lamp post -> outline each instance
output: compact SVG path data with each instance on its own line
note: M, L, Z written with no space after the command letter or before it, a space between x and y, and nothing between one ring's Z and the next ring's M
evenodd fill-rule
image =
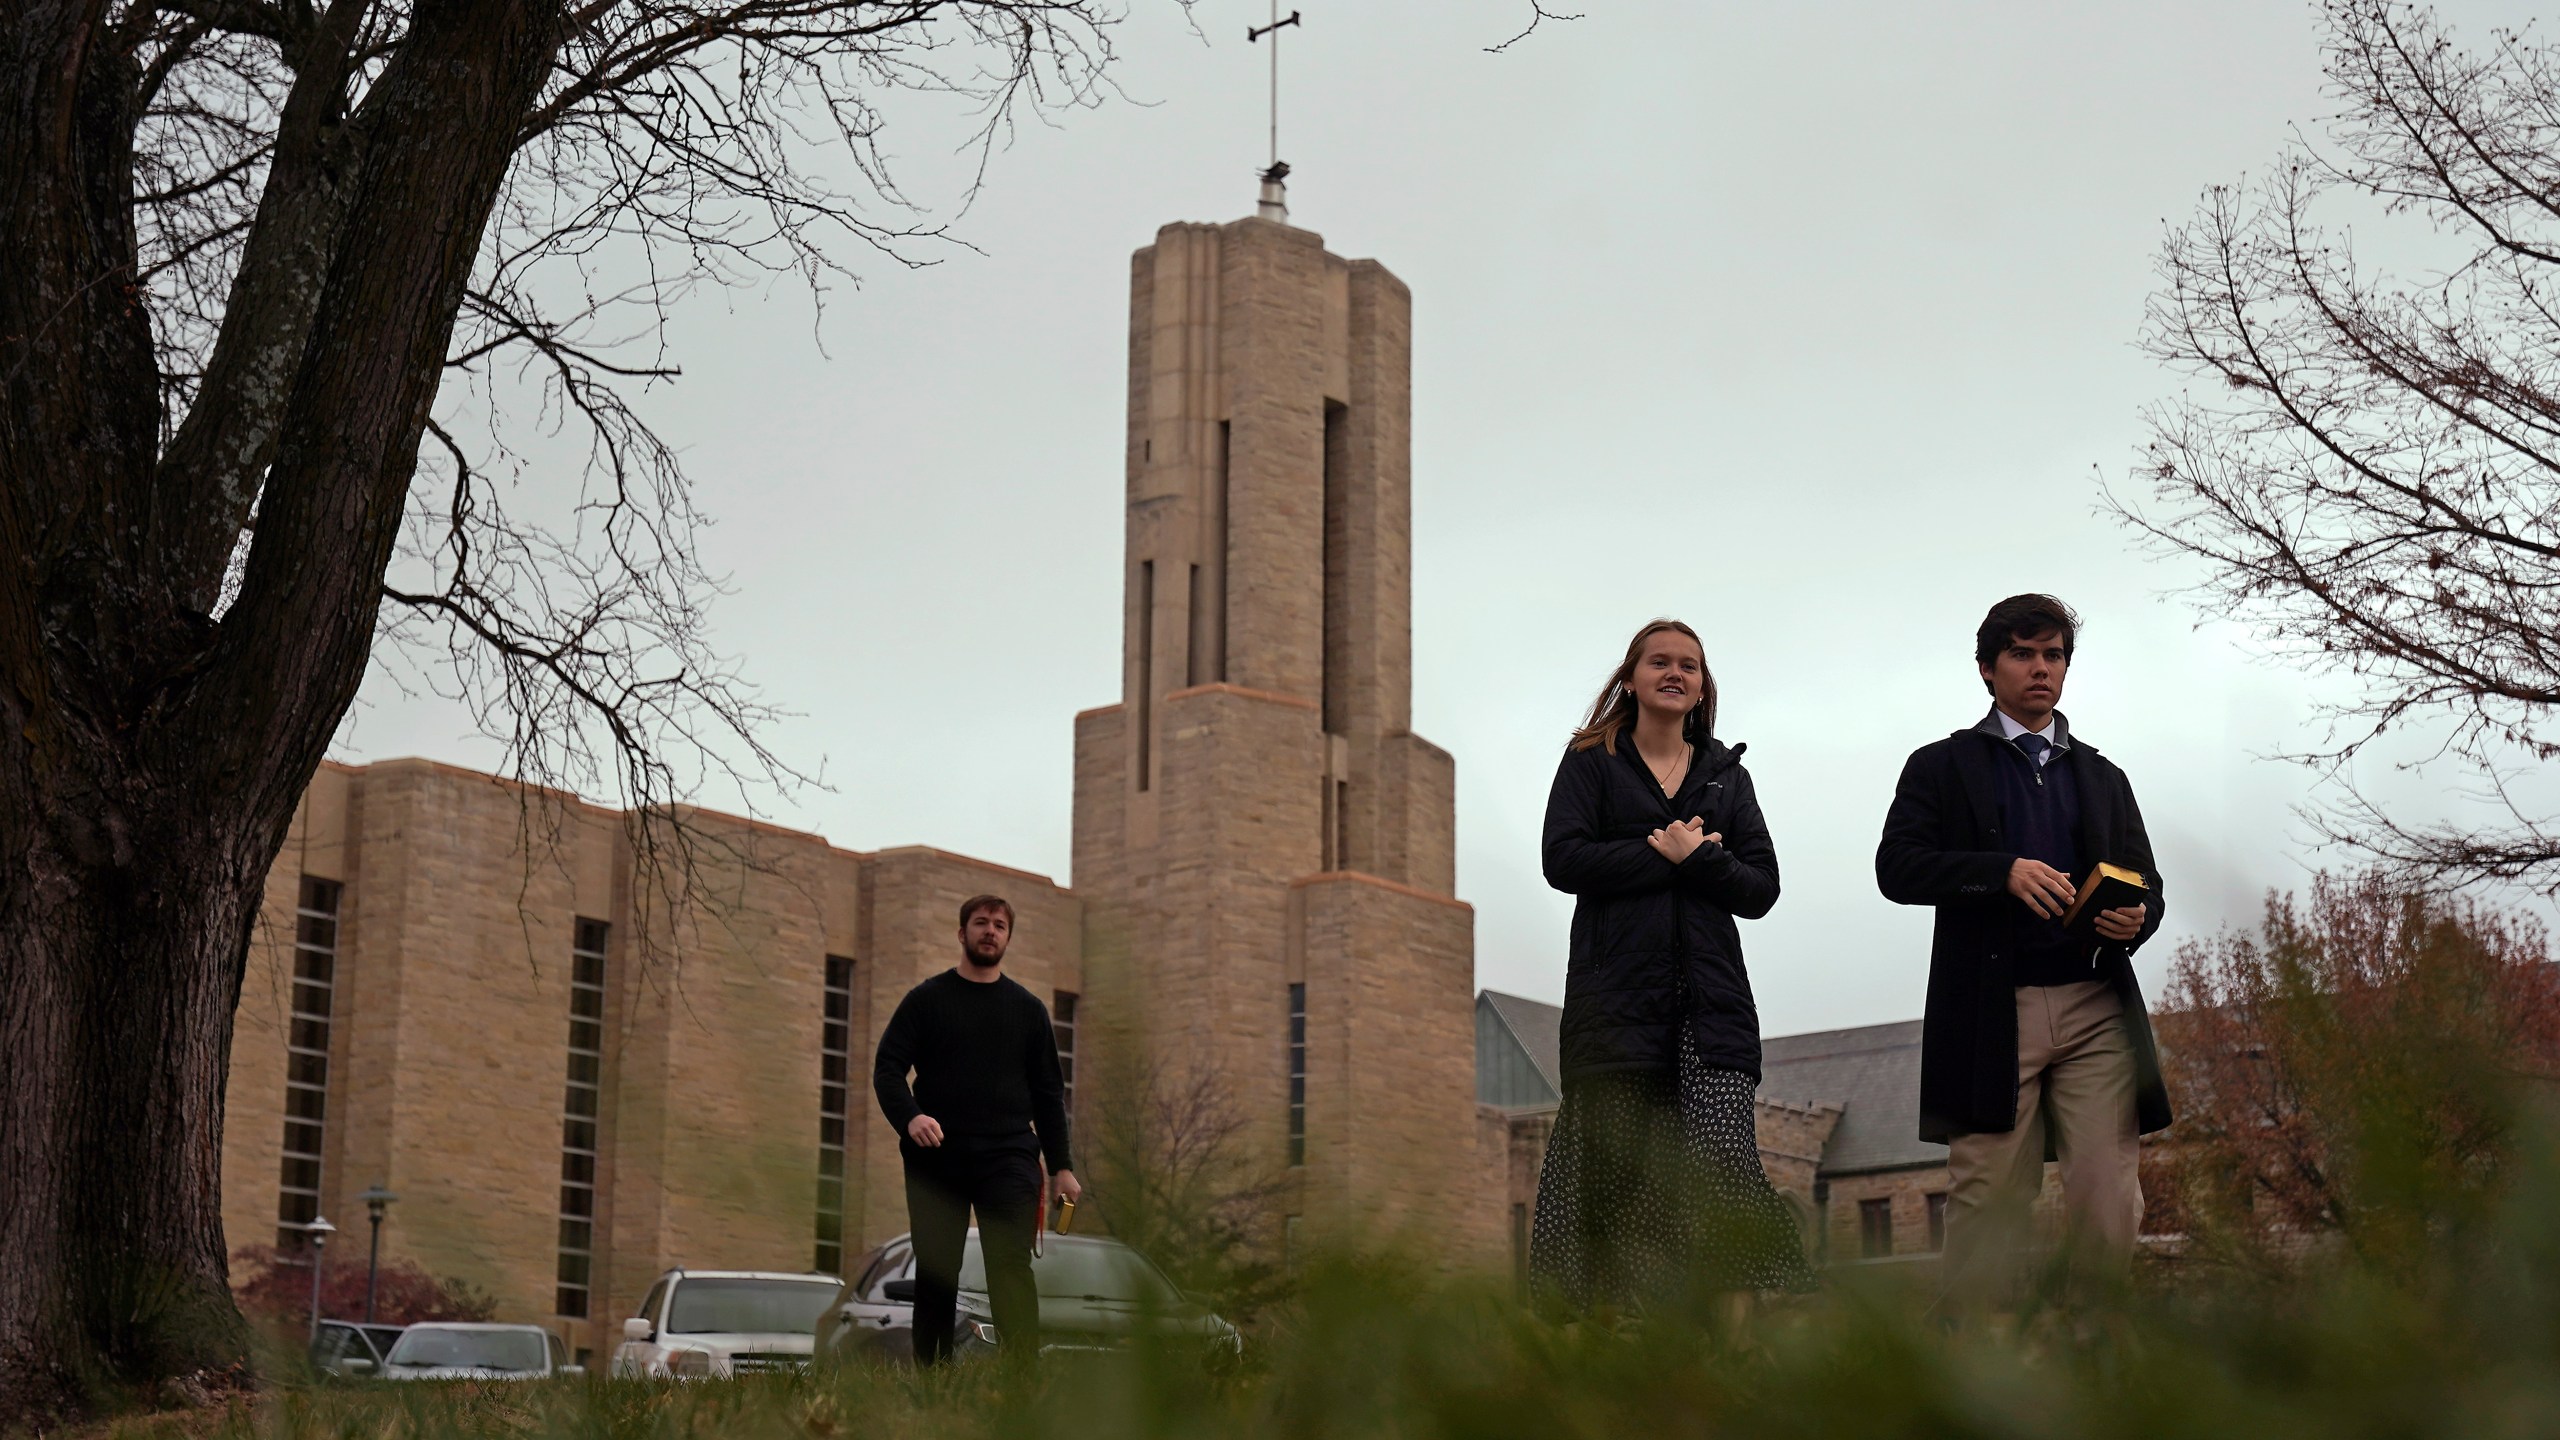
M335 1233L335 1227L322 1216L316 1216L303 1227L312 1247L312 1282L310 1304L310 1341L316 1343L320 1317L322 1276L325 1246L328 1235Z
M388 1205L400 1197L377 1182L359 1196L367 1207L371 1228L367 1286L363 1321L369 1325L375 1321L375 1302L378 1277L380 1232Z

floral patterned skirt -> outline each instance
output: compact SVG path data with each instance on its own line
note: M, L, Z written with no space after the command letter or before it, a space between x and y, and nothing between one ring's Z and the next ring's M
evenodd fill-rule
M1685 1027L1677 1070L1606 1073L1569 1082L1544 1156L1531 1235L1531 1288L1542 1309L1573 1315L1604 1308L1633 1310L1710 1292L1816 1289L1795 1215L1766 1179L1757 1149L1751 1076L1705 1063Z

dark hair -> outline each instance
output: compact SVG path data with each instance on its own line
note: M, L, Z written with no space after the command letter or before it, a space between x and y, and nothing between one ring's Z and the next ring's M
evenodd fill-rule
M1991 667L2000 653L2016 639L2033 639L2059 632L2067 662L2075 650L2079 617L2065 602L2049 594L2027 593L2008 597L1993 605L1976 632L1975 655L1979 667Z
M1015 923L1015 912L1009 902L1000 896L989 894L981 894L972 897L962 903L959 915L959 927L964 929L974 915L983 910L1001 910L1006 918L1009 930Z
M1695 631L1683 622L1668 618L1655 620L1642 627L1630 642L1626 654L1594 702L1586 722L1574 732L1568 747L1578 751L1600 746L1615 754L1615 740L1634 723L1639 704L1632 687L1632 675L1649 639L1665 630L1682 634L1698 645L1701 658L1701 697L1683 720L1683 740L1693 745L1704 742L1712 733L1717 701L1717 689L1710 669L1705 665L1702 642Z

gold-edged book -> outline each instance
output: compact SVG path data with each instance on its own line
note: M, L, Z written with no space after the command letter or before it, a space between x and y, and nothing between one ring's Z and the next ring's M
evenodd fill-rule
M2094 927L2098 915L2106 911L2141 904L2147 896L2148 886L2141 873L2109 863L2099 863L2079 886L2074 902L2061 919L2065 931L2086 938L2096 938Z

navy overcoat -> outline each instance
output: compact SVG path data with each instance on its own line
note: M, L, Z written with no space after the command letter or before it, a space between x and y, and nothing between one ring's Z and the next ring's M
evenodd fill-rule
M1875 860L1878 885L1887 900L1936 908L1924 1020L1919 1127L1921 1138L1942 1142L1962 1133L2008 1132L2016 1122L2018 1040L2012 962L2030 921L2025 906L2005 889L2016 851L2003 840L1997 770L2009 743L1993 715L1922 748L1910 755L1897 785ZM2073 766L2082 811L2074 845L2082 856L2141 872L2149 888L2146 920L2132 942L2094 946L2092 975L2109 981L2119 994L2135 1056L2139 1126L2144 1134L2168 1127L2173 1116L2143 998L2130 962L2131 953L2156 932L2164 915L2161 881L2139 809L2125 773L2056 719L2056 751L2047 764Z

